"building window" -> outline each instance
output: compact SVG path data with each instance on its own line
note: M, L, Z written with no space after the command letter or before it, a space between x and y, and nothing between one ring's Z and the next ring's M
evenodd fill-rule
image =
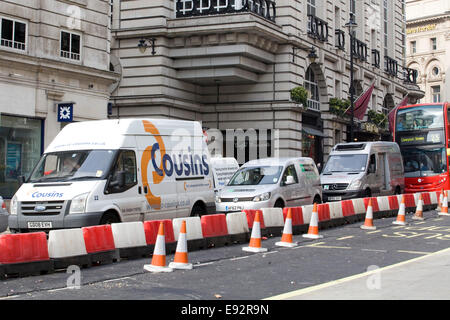
M433 86L431 87L432 91L432 102L434 103L441 102L440 90L440 86Z
M20 176L28 177L34 167L39 160L42 150L42 120L29 118L1 115L0 120L0 195L6 198L11 198L19 187L18 178Z
M315 17L316 13L316 1L314 0L307 0L307 15L314 15Z
M417 46L416 41L412 41L410 42L411 54L415 54L417 49Z
M60 56L67 59L75 60L79 61L80 59L81 45L81 36L77 34L64 31L61 31L61 39Z
M7 47L24 51L26 48L26 24L18 21L4 18L0 18L1 22L0 35L0 46Z
M439 68L438 67L434 67L432 70L432 75L434 76L438 76L439 74Z
M304 85L305 89L307 89L309 93L308 104L308 108L313 110L320 111L319 91L319 87L317 82L315 78L315 75L310 66L307 70L305 77Z
M356 13L356 0L350 0L350 12L354 14Z
M436 38L431 38L431 48L432 50L436 50L437 48L437 42Z

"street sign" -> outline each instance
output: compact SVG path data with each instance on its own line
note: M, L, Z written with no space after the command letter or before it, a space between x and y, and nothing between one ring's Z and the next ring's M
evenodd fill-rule
M58 104L57 113L57 121L60 122L72 122L73 120L73 103L60 103L62 104Z

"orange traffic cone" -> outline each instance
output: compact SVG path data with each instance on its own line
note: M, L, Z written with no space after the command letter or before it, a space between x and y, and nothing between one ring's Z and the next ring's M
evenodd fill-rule
M276 242L275 244L276 246L289 247L293 247L297 246L297 243L294 243L292 239L292 215L291 208L289 208L287 213L286 220L284 226L282 237L280 242Z
M169 263L169 267L175 269L193 269L193 265L190 263L188 263L187 239L186 232L186 221L184 220L183 219L179 234L178 239L176 250L173 262Z
M160 222L158 233L153 254L151 264L149 265L144 265L144 270L152 272L172 272L173 270L172 268L166 267L166 261L165 244L164 223Z
M368 206L365 219L365 223L359 227L362 229L369 230L376 230L376 228L373 224L373 212L372 201L370 197L369 199Z
M444 194L442 203L442 207L441 212L437 213L439 214L437 215L450 216L450 214L448 212L448 202L447 191L445 191Z
M398 213L396 221L393 221L393 224L400 225L406 225L405 218L405 199L403 194L402 197L402 198Z
M315 239L323 238L323 236L318 234L318 223L319 219L318 218L318 214L317 203L314 203L313 209L310 221L308 232L307 234L303 234L302 236L306 238Z
M444 196L444 191L442 188L441 191L438 202L438 205L436 209L437 212L441 212L442 210L442 204Z
M421 192L419 195L418 203L416 209L415 215L411 218L414 220L424 220L423 215L423 198Z
M265 252L269 250L266 248L262 248L261 245L261 240L260 219L260 210L256 211L256 212L252 228L251 237L250 242L248 247L243 247L242 250L245 251L257 253L261 252Z

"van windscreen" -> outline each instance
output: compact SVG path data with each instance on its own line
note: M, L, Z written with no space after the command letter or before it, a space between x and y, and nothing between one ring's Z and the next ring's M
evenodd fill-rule
M367 154L348 154L346 155L331 155L329 158L323 171L323 174L326 174L334 172L362 172L366 170L367 158Z
M281 166L266 166L262 167L247 167L239 169L233 176L228 184L229 186L248 185L276 184L279 180L280 175L283 167Z

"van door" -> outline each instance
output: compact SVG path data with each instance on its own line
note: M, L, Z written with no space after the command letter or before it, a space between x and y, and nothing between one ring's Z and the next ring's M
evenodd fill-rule
M384 196L391 193L390 181L391 177L390 178L389 161L388 154L386 153L380 153L379 156L380 178L381 192Z
M137 173L136 150L119 150L107 182L104 193L105 193L103 200L114 204L120 209L123 222L130 221L137 221L142 220L143 202L142 197L139 193L139 189Z
M299 178L294 164L290 164L284 170L280 184L281 189L281 193L286 201L286 207L294 207L299 205L301 196L301 188L299 184ZM293 179L290 182L289 179ZM291 178L288 179L288 177L293 177ZM303 180L305 179L300 179Z
M372 195L377 194L379 191L380 185L377 183L378 179L377 177L378 171L377 157L376 154L371 154L369 158L369 164L367 174L367 183L369 188L370 188Z

